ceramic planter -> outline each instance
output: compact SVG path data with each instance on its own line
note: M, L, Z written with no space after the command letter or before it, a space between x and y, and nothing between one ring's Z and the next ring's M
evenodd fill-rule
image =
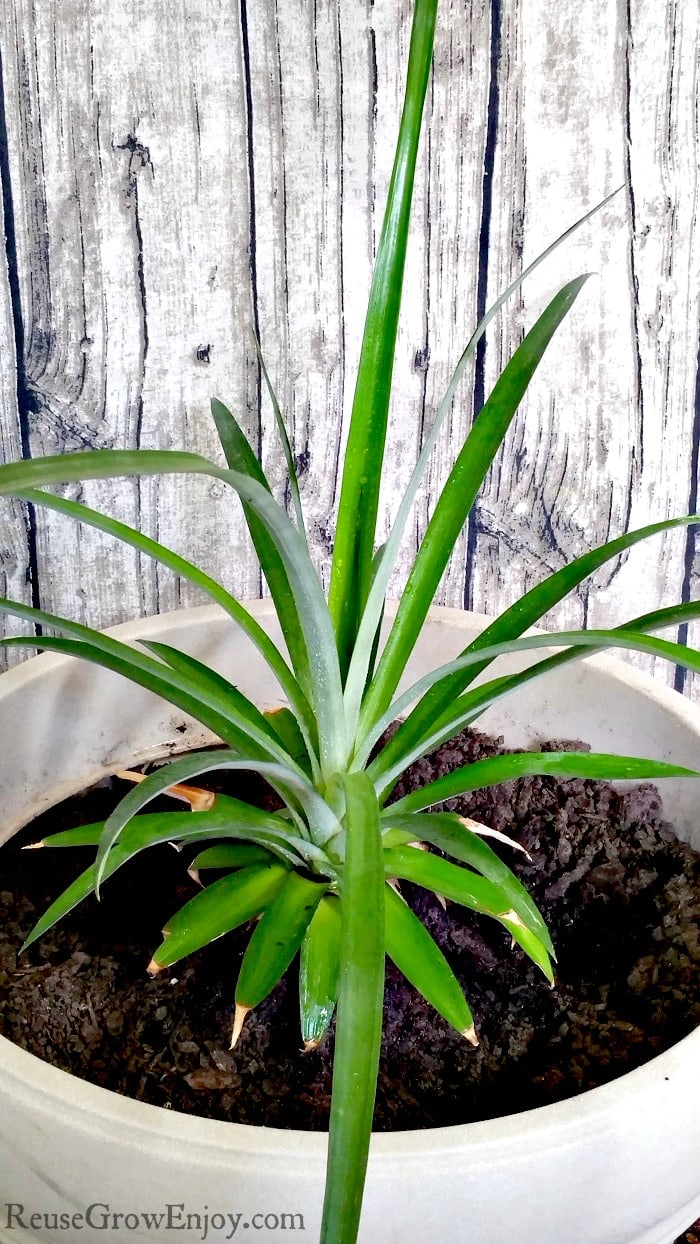
M667 1244L700 1213L700 1029L672 1049L609 1085L555 1105L489 1122L417 1132L376 1135L373 1140L361 1232L363 1244L415 1241L539 1244ZM326 1136L206 1121L117 1096L58 1071L0 1038L0 1238L9 1241L156 1241L161 1244L232 1239L318 1239L326 1147ZM44 654L0 678L2 841L31 817L118 767L210 741L206 733L154 697L111 674L66 658ZM700 709L611 658L597 656L550 674L491 710L482 723L517 747L548 737L582 737L597 749L652 756L697 766L700 755ZM207 607L115 628L120 638L150 637L173 643L212 663L262 705L278 703L275 686L246 640L219 610ZM459 652L486 621L480 616L435 609L408 670L410 680ZM663 783L664 810L683 836L700 846L700 787L692 781ZM171 1228L148 1226L143 1214L162 1212L170 1204ZM251 610L276 634L270 605L256 601ZM60 1214L56 1231L29 1220L31 1213ZM92 1204L91 1227L80 1217ZM240 1215L235 1235L230 1221L228 1215Z

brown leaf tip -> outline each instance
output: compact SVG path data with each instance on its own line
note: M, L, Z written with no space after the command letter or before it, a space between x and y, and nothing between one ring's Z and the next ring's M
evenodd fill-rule
M237 1043L241 1034L245 1019L248 1013L251 1008L237 1003L236 1005L231 1040L229 1049L233 1050Z

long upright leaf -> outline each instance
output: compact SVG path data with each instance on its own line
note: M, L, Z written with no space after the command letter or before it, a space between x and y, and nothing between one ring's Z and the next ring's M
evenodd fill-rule
M621 628L611 630L598 630L545 633L513 640L470 652L440 667L417 682L393 703L391 709L377 723L358 750L356 764L364 766L365 759L395 715L401 713L420 694L442 679L464 670L486 658L490 661L500 656L546 648L567 648L569 657L584 656L588 650L617 649L645 653L700 673L700 653L685 646ZM461 696L439 717L432 719L425 734L407 752L404 738L402 750L392 758L388 746L380 752L368 769L373 778L391 782L425 751L426 745L431 750L439 745L435 740L456 720L470 711L471 702L469 696ZM530 669L494 681L502 684L502 692L508 685L513 689L530 679ZM473 707L493 703L488 684L476 689ZM693 608L683 612L690 617L700 617L700 603L695 602ZM545 661L531 668L542 674L549 666Z
M573 304L587 277L582 276L564 286L549 304L513 355L475 421L438 501L415 560L374 679L366 696L366 711L369 721L381 714L388 706L419 634L443 573L481 485L501 444L530 381L552 337Z
M467 365L489 325L501 308L535 270L575 232L611 201L624 187L619 187L570 226L537 256L490 306L472 334L455 368L424 442L419 456L401 500L389 537L380 551L381 557L376 555L370 590L360 623L345 686L346 715L351 733L356 722L359 704L374 671L375 656L374 647L384 609L385 597L407 524L412 514L417 493L445 419L451 408L454 397ZM369 651L373 654L368 662Z
M586 578L607 562L643 540L672 529L700 523L700 515L693 514L651 524L616 538L584 554L551 575L526 593L481 632L479 636L463 650L462 656L516 638L537 622ZM447 676L429 690L387 746L387 756L392 764L401 751L408 754L414 742L426 733L439 716L452 709L458 696L490 662L491 658L485 656L482 662ZM624 626L630 629L646 629L636 618ZM368 724L374 724L368 711L363 717ZM563 662L567 657L556 658Z
M556 654L515 674L500 677L460 695L460 690L475 677L474 666L470 664L456 673L448 675L430 688L382 750L375 764L386 774L402 772L413 760L429 752L475 720L491 704L525 683L561 665L589 654L585 641L567 651ZM682 624L700 616L700 602L686 602L632 618L613 632L624 631L644 632ZM699 522L697 515L655 525L627 535L586 555L578 561L589 565L590 558L624 542L625 547L670 526L680 526ZM491 658L483 656L483 652L475 641L464 649L461 655L466 658L477 652L483 657L483 663L476 666L479 672L490 663ZM528 622L518 623L511 619L516 637L526 629ZM374 725L369 735L375 742L379 736ZM490 626L488 630L494 639L501 631ZM394 706L394 713L398 712L398 700ZM549 579L539 587L545 588L549 583ZM507 637L509 628L503 627Z
M283 510L258 481L235 471L222 469L200 455L171 451L92 450L0 465L0 495L15 495L29 488L74 480L182 473L204 474L226 482L255 510L284 560L294 593L309 661L310 693L318 722L321 769L327 778L338 771L346 760L348 747L344 721L341 680L332 622L329 616L324 594L302 537Z
M298 478L292 448L275 390L271 382L264 359L260 343L256 336L255 343L261 370L273 410L279 439L282 446L288 473L289 483L298 529L307 538L299 488Z
M437 0L416 0L411 38L405 100L381 236L377 254L357 376L337 520L329 596L343 676L347 671L349 659L370 583L383 456L415 170L423 110L431 62L437 6Z
M243 511L260 564L275 604L277 614L292 661L296 676L307 692L309 683L309 660L303 633L298 616L297 606L283 558L254 508L244 500ZM269 483L253 450L231 411L219 399L213 399L211 405L212 413L226 460L231 469L249 477L271 494Z
M102 514L86 505L36 489L29 488L15 493L18 498L36 506L40 505L93 527L146 554L192 583L206 594L229 614L256 647L279 682L282 691L293 707L309 748L316 750L315 726L308 703L291 670L274 643L254 617L218 582L195 565L163 545L126 524Z
M378 806L371 784L363 773L344 778L346 805L346 860L342 877L341 900L342 912L340 969L326 1188L320 1244L354 1244L357 1234L372 1125L381 1039L385 940L384 873Z
M14 636L0 640L1 645L8 647L24 647L75 656L121 675L153 692L195 718L231 747L240 748L242 753L259 759L270 758L270 750L249 735L237 715L229 711L229 706L207 688L195 684L126 645L95 632L39 610L0 599L0 612L26 617L62 630L70 635L81 629L89 633L88 638L65 638L61 636Z

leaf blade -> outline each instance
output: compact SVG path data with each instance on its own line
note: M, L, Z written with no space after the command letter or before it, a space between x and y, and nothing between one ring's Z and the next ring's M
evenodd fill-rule
M312 726L309 706L292 672L276 646L256 619L218 582L195 565L158 542L126 524L102 514L88 506L38 489L26 488L14 494L20 499L32 505L40 505L97 529L144 553L194 584L221 607L236 623L256 647L277 679L283 692L293 706L298 718L310 735Z
M243 500L244 515L259 562L272 596L296 676L304 690L308 692L310 674L308 652L284 560L266 528L251 505ZM211 403L212 413L227 464L233 470L253 480L271 496L271 488L258 459L233 414L219 399L213 399Z
M529 383L553 336L573 304L587 278L582 276L564 286L555 296L530 330L500 375L489 398L477 417L438 500L412 567L374 678L363 704L361 732L387 709L417 638L447 563L481 485L510 425Z
M350 654L368 590L374 546L379 492L414 179L423 110L431 63L437 5L437 0L417 0L414 11L404 104L384 219L377 253L357 375L342 483L330 580L329 602L337 639L343 677L347 671Z
M422 840L481 873L486 879L499 886L511 906L524 922L545 946L550 955L554 956L554 949L545 920L525 887L500 857L481 837L466 826L462 817L455 813L413 813L407 816L385 814L386 824L406 832L409 841Z
M292 870L286 877L254 930L243 958L237 983L235 996L236 1006L248 1011L263 1001L277 984L290 965L301 944L310 922L327 888L327 884L311 880Z
M299 984L301 1030L305 1050L315 1049L320 1043L328 1030L335 1009L338 992L340 953L341 919L340 903L336 897L325 896L321 901L310 923L301 946Z
M199 892L174 914L164 928L165 938L153 953L150 971L160 971L209 944L214 940L258 915L273 899L289 872L283 864L274 862L266 865L252 865L227 875Z
M326 1187L321 1232L321 1244L353 1244L357 1235L372 1124L381 1043L385 936L384 882L378 806L373 788L364 775L348 775L343 779L346 801L346 860L341 889L341 952Z
M477 1042L473 1016L459 984L446 958L421 921L390 886L385 885L386 918L386 952L402 974L438 1013L459 1033L473 1044Z
M650 759L601 753L573 752L533 752L511 753L479 760L459 768L396 801L387 808L388 814L414 812L476 790L525 776L552 776L564 780L572 778L587 778L599 780L632 780L668 777L700 777L700 772L688 768Z
M527 629L534 625L572 590L604 564L641 541L670 530L700 523L700 515L692 514L658 522L625 534L584 554L542 581L506 610L463 650L462 656L488 646L517 638ZM386 755L392 762L402 746L407 753L406 742L414 743L433 721L453 705L455 700L489 663L486 657L483 665L474 665L462 674L456 673L428 690L387 746ZM659 610L624 624L635 629L654 628Z

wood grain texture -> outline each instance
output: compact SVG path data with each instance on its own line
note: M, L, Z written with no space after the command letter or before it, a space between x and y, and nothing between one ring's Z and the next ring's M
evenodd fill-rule
M0 197L0 237L7 238L7 244L0 256L0 459L5 460L21 457L23 449L18 396L18 355L15 328L18 312L17 268L13 245L12 199L4 192ZM33 568L30 555L31 533L31 517L18 502L4 498L0 502L0 595L31 604L31 581ZM20 649L0 650L0 668L16 663L23 656ZM24 633L25 627L14 619L6 618L1 632L7 636ZM0 169L3 165L1 153L8 149L2 128L3 100L0 88ZM8 184L5 165L2 189Z
M365 307L401 103L412 7L409 1L311 0L6 0L0 19L5 137L2 171L9 222L6 268L0 265L2 452L40 454L92 445L180 447L217 454L207 407L213 394L228 402L253 436L278 495L288 486L256 357L254 329L289 421L315 560L325 574ZM380 518L386 531L424 434L478 314L548 240L618 184L628 188L511 301L462 384L445 436L432 461L391 589L396 595L454 454L505 359L560 284L582 270L595 272L552 346L488 480L441 589L442 602L494 612L564 561L620 531L697 506L699 439L698 58L700 15L681 0L598 0L554 6L539 0L442 0L409 249ZM2 567L10 591L28 596L27 570L34 567L33 598L44 606L101 625L199 599L187 585L95 533L43 513L26 519L3 512ZM264 590L235 504L216 483L180 480L76 486L71 491L183 551L244 597ZM551 625L607 624L699 591L700 553L694 535L673 534L610 564L547 619ZM696 696L694 681L680 677L677 686Z

